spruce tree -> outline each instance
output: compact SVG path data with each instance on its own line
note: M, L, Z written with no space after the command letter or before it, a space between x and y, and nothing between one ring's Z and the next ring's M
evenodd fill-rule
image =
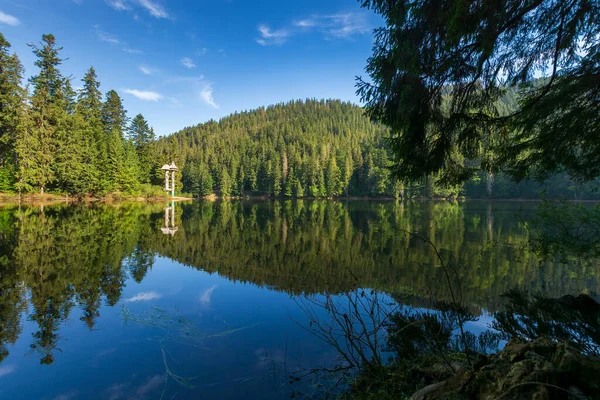
M102 95L99 89L100 85L95 71L92 66L86 73L82 79L83 87L78 96L77 113L82 116L88 125L84 138L88 152L86 158L89 159L93 191L101 194L106 193L112 189L109 172L107 166L107 138L104 132L101 117Z
M124 144L124 133L126 126L126 112L122 104L122 101L116 91L112 90L106 93L106 99L102 106L101 114L101 118L103 126L104 136L106 140L106 168L111 190L122 190L122 184L124 180L129 180L129 178L123 176L124 172L125 153Z
M157 162L151 157L153 156L152 145L155 139L155 134L153 129L149 127L149 126L142 114L138 114L131 122L129 129L129 138L134 143L138 156L140 164L140 174L139 179L141 183L150 183L151 179L153 166Z
M55 135L56 125L67 116L63 108L65 99L63 91L65 80L58 68L63 60L58 56L62 48L58 47L54 36L46 33L42 38L42 42L38 45L28 44L37 58L35 66L39 68L39 74L30 79L33 89L33 95L31 99L31 109L25 124L24 133L18 138L17 151L19 159L19 188L25 190L37 187L42 195L47 186L55 180L54 164L54 157L57 145Z

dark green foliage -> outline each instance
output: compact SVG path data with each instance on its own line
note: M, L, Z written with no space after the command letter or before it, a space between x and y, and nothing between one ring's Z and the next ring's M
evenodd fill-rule
M359 196L409 198L427 197L432 198L539 198L541 191L552 197L560 196L572 199L600 198L600 193L595 192L593 184L583 185L574 182L564 174L553 175L545 184L528 182L516 184L505 174L486 174L476 175L466 183L446 186L438 184L441 172L403 184L391 174L392 156L386 139L390 132L383 127L370 122L360 107L351 104L333 100L321 101L307 100L292 102L232 115L217 122L213 121L183 130L168 137L160 138L153 149L156 159L172 159L182 168L181 183L184 192L197 196L220 195L225 192L232 196L258 195L289 197L318 197ZM157 185L163 177L155 174L159 166L154 164L152 172ZM455 158L463 163L465 158L458 153Z
M17 139L16 147L19 160L19 190L26 191L38 187L42 195L47 186L55 181L56 175L54 167L57 142L57 129L66 117L66 105L64 92L65 80L58 68L64 61L58 56L62 48L57 47L55 37L50 34L42 36L42 41L39 46L29 45L37 59L35 64L39 69L39 74L30 79L33 89L33 94L30 100L31 107L22 135Z
M372 9L383 17L385 25L375 31L376 42L366 70L373 82L358 80L358 92L366 103L368 113L372 118L389 126L392 131L391 147L394 154L394 170L399 178L410 181L434 174L441 183L452 184L464 182L477 171L505 170L511 177L519 180L529 176L544 177L551 173L564 171L578 180L587 180L600 175L600 122L598 115L600 98L600 2L588 0L537 0L533 1L499 0L472 2L457 0L442 2L434 0L412 1L362 0L363 6ZM515 107L501 103L516 101ZM459 155L472 162L464 164ZM533 80L540 75L546 75L545 79Z
M365 117L361 108L349 103L332 100L295 101L232 115L217 122L211 121L182 131L158 141L156 150L165 157L174 146L177 150L175 160L178 165L183 166L182 177L183 191L202 196L211 194L240 196L247 195L332 197L341 195L360 196L396 196L394 181L388 176L389 154L383 139L388 135L387 129L372 123ZM361 174L365 160L371 153L379 155L374 162L379 175L369 179Z
M153 143L155 139L155 134L153 129L149 127L149 126L143 115L139 114L131 121L128 132L129 138L135 146L139 161L139 179L141 183L150 183L153 176L153 171L158 164L153 152Z
M40 45L29 45L37 59L35 63L40 72L31 78L32 95L28 98L25 90L20 86L23 70L17 57L9 54L10 45L0 33L0 101L3 105L0 111L0 191L11 191L28 192L38 190L42 193L47 190L79 196L92 195L104 195L114 192L138 194L139 183L152 182L154 163L158 162L153 155L154 132L139 114L132 126L133 140L126 139L124 135L127 119L120 97L114 90L108 91L104 102L95 70L91 66L82 80L83 86L77 95L73 89L70 80L62 75L59 67L63 61L60 56L62 48L58 47L54 35L43 35Z

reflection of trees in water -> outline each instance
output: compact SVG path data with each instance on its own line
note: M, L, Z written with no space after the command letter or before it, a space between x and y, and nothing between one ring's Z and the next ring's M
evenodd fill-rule
M403 234L402 230L421 231L437 220L429 236L446 258L464 266L459 270L465 303L474 307L494 308L501 294L514 287L545 291L554 297L583 288L598 291L598 282L594 274L597 265L581 261L574 268L549 264L542 270L525 248L526 232L506 204L488 204L368 202L300 201L237 201L199 202L176 206L174 218L180 228L173 237L163 235L164 209L163 205L147 205L46 207L43 213L34 208L0 210L0 325L0 340L4 345L14 343L20 332L20 314L26 308L25 291L29 291L30 317L39 327L33 338L33 347L49 363L58 343L58 329L75 304L83 310L82 322L92 330L102 304L114 305L119 301L124 282L129 277L140 283L151 268L156 254L229 278L277 288L292 293L340 292L344 289L334 282L358 281L361 286L418 297L417 301L448 299L448 292L435 257L425 243ZM480 249L493 238L495 245ZM6 357L7 351L2 347L0 357Z
M151 229L148 220L139 213L149 214L147 207L135 206L117 208L97 206L91 207L47 207L43 210L29 208L21 212L16 210L4 210L0 213L8 222L0 227L3 235L14 235L13 246L2 248L2 259L9 260L2 267L2 309L0 321L10 329L2 329L2 343L13 343L17 338L5 338L5 332L20 332L20 312L25 309L25 289L29 294L29 319L37 324L38 329L33 335L31 350L40 355L41 363L50 364L55 360L53 354L58 348L59 337L58 332L63 322L67 320L72 308L77 304L82 310L81 321L93 330L103 298L108 305L115 305L120 298L127 271L122 266L122 259L130 253L135 258L134 250L144 229ZM142 258L153 258L143 253Z
M502 293L514 287L522 287L558 295L587 287L593 289L597 287L594 271L596 264L581 262L573 267L546 265L543 269L526 248L526 231L507 204L494 204L494 213L487 204L426 203L364 202L285 201L281 202L199 202L184 208L184 217L177 242L155 241L153 249L180 262L235 279L273 286L291 293L337 291L344 289L335 283L358 279L364 286L377 288L394 293L412 294L421 298L449 299L442 271L428 245L416 238L406 235L405 231L427 231L444 257L461 266L459 273L463 286L465 302L470 305L494 309ZM326 285L320 275L331 277Z

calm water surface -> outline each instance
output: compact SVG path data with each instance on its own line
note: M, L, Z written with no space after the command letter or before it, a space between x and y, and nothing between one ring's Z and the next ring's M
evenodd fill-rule
M289 398L293 390L310 391L309 383L288 384L290 374L310 368L334 365L338 353L301 328L309 323L305 314L298 306L298 296L343 292L350 281L363 288L374 288L415 307L429 307L432 301L449 299L443 273L430 247L403 231L420 231L434 242L444 257L459 266L463 300L482 317L469 329L483 329L490 320L489 313L501 305L500 295L510 288L518 287L556 296L588 290L600 293L598 265L540 265L527 250L525 222L534 212L536 203L430 203L302 201L220 201L169 205L69 206L0 209L0 399L138 399L229 398L270 399Z

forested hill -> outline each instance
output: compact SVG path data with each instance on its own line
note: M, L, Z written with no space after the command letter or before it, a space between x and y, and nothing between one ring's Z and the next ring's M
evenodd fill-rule
M302 196L324 197L345 195L356 196L399 196L403 187L390 177L387 168L389 161L383 138L389 133L386 128L372 123L365 117L362 109L350 103L333 100L307 100L286 103L232 115L217 122L213 121L183 130L161 141L167 153L176 145L183 167L182 176L183 191L197 195L237 196L241 195Z
M158 140L157 149L165 160L172 158L182 167L180 188L184 192L199 196L233 196L258 195L295 197L378 196L412 198L416 197L527 198L538 198L543 191L548 196L560 196L570 198L596 198L597 193L573 183L564 175L552 176L546 184L531 182L514 183L504 176L481 174L463 185L450 188L437 187L432 179L424 179L404 186L389 174L390 156L385 139L389 134L388 129L369 120L360 106L337 100L304 100L285 103L231 115L222 119L187 128L170 136Z

